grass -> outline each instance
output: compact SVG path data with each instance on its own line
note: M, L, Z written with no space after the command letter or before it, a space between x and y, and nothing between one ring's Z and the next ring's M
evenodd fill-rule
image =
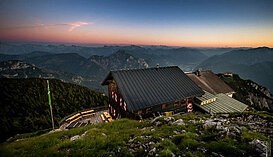
M227 156L241 156L249 153L256 154L248 143L254 139L266 140L266 137L258 133L252 132L248 130L242 132L240 139L235 140L226 136L221 136L220 132L212 128L203 129L199 123L190 123L189 121L194 119L207 118L206 116L191 115L175 116L175 119L183 118L186 125L171 125L170 123L166 123L159 126L156 126L148 121L137 122L139 121L125 119L117 120L111 123L100 124L83 127L60 132L50 133L42 135L35 133L32 135L20 135L26 139L16 141L14 140L0 144L0 156L147 156L150 150L155 148L160 156L173 156L171 154L191 156L210 156L212 152L215 152ZM70 138L76 135L81 135L86 132L87 131L86 135L81 139L74 141L70 141ZM208 152L203 152L198 148L205 148ZM146 148L142 147L144 145L148 146ZM137 145L132 148L131 145ZM130 152L129 149L135 149ZM202 134L198 134L201 130ZM151 142L153 144L146 145ZM244 149L244 154L242 152Z
M247 141L245 142L250 142L254 140L255 139L259 139L265 141L267 140L267 137L261 134L256 132L252 132L248 130L243 130L242 133L242 140Z
M28 133L15 135L15 136L10 139L9 138L9 142L13 142L14 141L23 139L37 136L47 133L53 129L45 129L43 130L39 130L35 132Z
M72 129L68 131L57 132L42 136L38 136L24 139L24 140L12 142L7 142L0 145L1 156L68 156L66 155L79 156L87 155L90 156L103 156L112 154L116 154L119 146L121 150L120 154L126 155L125 142L132 136L137 136L141 131L140 129L149 123L141 123L131 120L123 119L107 124L102 124L84 127L80 128ZM87 135L83 138L77 141L70 141L70 138L76 135L80 135L88 130Z
M273 113L266 111L258 111L252 108L251 109L251 110L247 112L239 113L234 113L230 114L230 117L235 117L243 115L257 115L263 117L269 118L273 118Z

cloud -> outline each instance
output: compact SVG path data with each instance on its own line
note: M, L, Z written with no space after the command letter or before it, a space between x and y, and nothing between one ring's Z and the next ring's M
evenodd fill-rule
M70 33L72 31L77 27L79 27L83 25L87 25L90 23L84 22L76 22L78 23L74 23L70 24L71 27L69 29Z
M71 32L76 28L81 26L84 25L93 24L93 22L75 22L73 23L69 23L53 24L46 24L48 25L42 24L38 24L30 25L22 26L8 27L5 29L21 29L36 28L44 28L46 29L54 27L69 26L69 27L68 31Z
M74 23L70 23L56 24L47 25L43 25L44 28L54 27L63 26L69 26L71 27L67 30L70 32L74 30L74 29L83 25L93 24L89 22L90 23L86 22L76 22Z

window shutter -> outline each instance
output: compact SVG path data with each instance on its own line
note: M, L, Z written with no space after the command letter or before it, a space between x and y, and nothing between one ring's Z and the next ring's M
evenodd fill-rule
M126 108L127 106L125 100L124 102L124 109L126 112Z
M120 105L122 108L122 98L120 96Z

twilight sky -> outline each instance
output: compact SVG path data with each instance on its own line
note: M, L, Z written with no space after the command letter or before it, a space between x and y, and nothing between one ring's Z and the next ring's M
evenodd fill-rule
M32 41L82 43L107 44L128 44L151 45L189 46L196 47L251 47L264 46L273 47L273 0L164 0L94 0L14 0L0 0L0 41Z

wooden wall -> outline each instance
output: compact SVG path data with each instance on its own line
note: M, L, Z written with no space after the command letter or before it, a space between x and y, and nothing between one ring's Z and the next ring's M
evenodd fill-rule
M138 119L138 117L135 113L131 113L127 111L127 107L125 111L124 106L124 102L125 102L122 97L121 93L120 93L116 83L114 80L111 80L108 86L109 106L110 104L109 111L109 112L112 117L116 119L123 118ZM114 94L116 94L117 98L113 97L112 96L112 92L114 92ZM122 105L120 105L120 97L122 100ZM115 114L113 111L114 108L115 112ZM112 107L113 109L111 109ZM117 99L117 102L116 100Z

